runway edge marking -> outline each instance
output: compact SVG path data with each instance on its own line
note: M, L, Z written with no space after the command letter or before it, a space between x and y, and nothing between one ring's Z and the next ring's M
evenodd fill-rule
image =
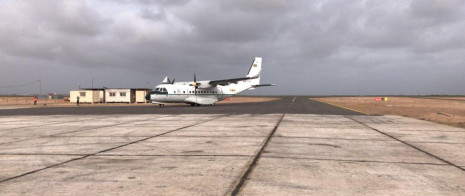
M370 115L370 113L365 112L358 110L342 106L338 105L323 101L314 99L315 98L308 98L311 100L319 102L330 105L341 108L349 110L360 113L367 115Z

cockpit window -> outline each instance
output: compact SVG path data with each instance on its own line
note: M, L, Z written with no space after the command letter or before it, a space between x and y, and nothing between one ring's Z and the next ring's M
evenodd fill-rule
M153 90L155 91L150 92L150 94L168 94L167 90L165 89L167 88L157 87Z

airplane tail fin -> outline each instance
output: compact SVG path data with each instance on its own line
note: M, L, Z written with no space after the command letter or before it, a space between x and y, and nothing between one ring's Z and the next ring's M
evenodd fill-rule
M260 57L255 57L255 58L246 77L251 78L250 80L253 86L254 85L258 85L260 82L260 76L262 68L262 58Z
M255 57L255 58L247 75L247 77L255 78L260 76L260 75L262 68L261 69L262 65L262 58L260 57Z

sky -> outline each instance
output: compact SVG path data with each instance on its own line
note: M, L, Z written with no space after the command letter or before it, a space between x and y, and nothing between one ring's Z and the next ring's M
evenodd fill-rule
M260 88L243 93L247 95L394 95L465 94L465 1L461 0L283 0L219 0L215 1L195 0L55 0L45 1L0 0L0 94L57 93L67 93L80 87L139 88L153 88L167 76L178 81L191 81L195 72L198 80L210 80L245 77L254 57L263 57L262 83L272 83L278 86Z

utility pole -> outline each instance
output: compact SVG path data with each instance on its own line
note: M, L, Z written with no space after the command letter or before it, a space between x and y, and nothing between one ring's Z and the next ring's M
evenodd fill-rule
M91 87L93 90L93 84L94 80L92 76L92 80Z
M41 93L41 87L42 89L41 84L41 79L39 79L39 85L40 83L39 87L40 85L39 92L39 96L37 97L40 97Z

